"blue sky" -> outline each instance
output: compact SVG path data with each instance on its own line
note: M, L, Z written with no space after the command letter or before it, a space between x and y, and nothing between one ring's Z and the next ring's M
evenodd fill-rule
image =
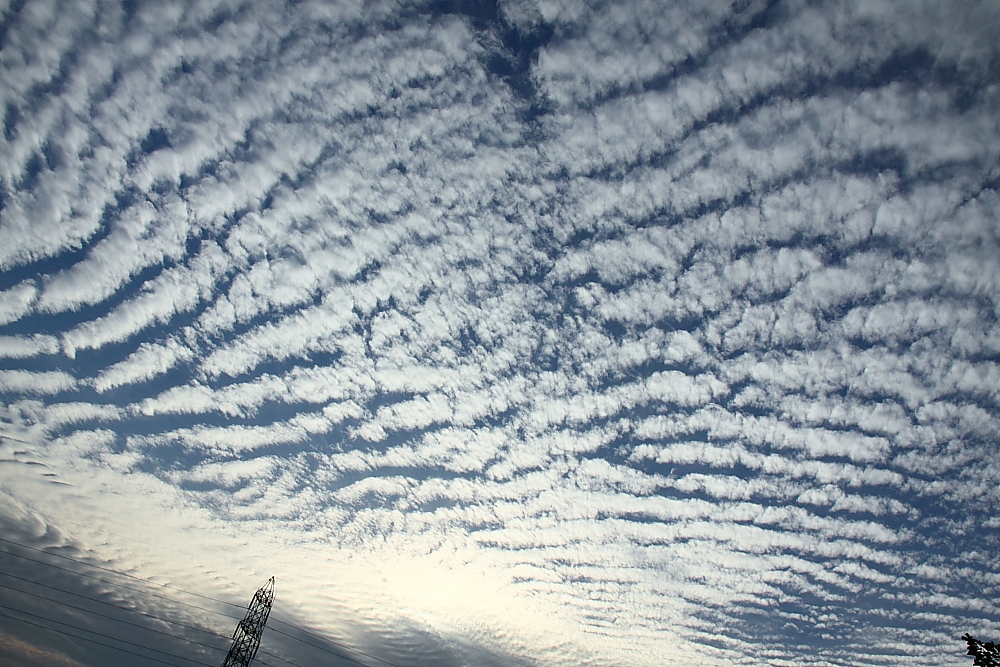
M960 634L1000 638L997 562L1000 496L1000 160L1000 7L994 2L713 2L124 2L0 3L0 98L0 518L5 536L144 578L240 603L274 574L277 616L398 665L966 665ZM84 665L106 664L97 650L0 618L0 648L13 657L33 645ZM233 620L71 577L64 587L148 606L228 634ZM304 665L320 659L292 641L265 634L264 646ZM37 611L46 605L4 589L3 604ZM121 628L83 613L79 620L114 635ZM39 581L52 574L21 559Z

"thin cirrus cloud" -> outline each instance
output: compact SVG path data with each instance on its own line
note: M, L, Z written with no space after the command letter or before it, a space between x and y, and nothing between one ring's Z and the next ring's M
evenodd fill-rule
M34 545L71 547L117 567L237 599L254 578L277 575L283 612L315 631L396 664L825 664L829 665L962 664L961 633L998 633L996 545L1000 250L998 242L997 10L987 3L751 2L586 4L557 2L231 3L31 3L6 9L0 75L8 101L0 147L0 296L4 519Z

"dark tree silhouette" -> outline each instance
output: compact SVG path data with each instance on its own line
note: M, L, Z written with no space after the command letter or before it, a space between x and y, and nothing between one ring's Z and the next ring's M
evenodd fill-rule
M974 667L1000 667L1000 647L991 642L983 642L970 636L967 632L962 638L968 643L968 651L967 655L974 656Z

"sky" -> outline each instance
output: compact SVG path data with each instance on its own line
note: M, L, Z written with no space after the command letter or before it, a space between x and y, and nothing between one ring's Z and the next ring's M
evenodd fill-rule
M1000 640L1000 4L994 0L623 0L286 0L0 0L0 537L0 664L161 664L27 624L60 621L208 664L219 664L226 639L256 588L275 576L274 618L262 636L266 664L440 666L955 666L969 664L961 634ZM115 610L107 602L186 623L186 628Z

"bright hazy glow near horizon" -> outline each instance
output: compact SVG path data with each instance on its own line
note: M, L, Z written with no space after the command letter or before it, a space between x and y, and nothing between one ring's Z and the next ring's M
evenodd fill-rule
M0 660L53 665L159 664L26 622L112 643L87 629L165 652L130 649L175 664L219 664L236 620L211 613L227 607L174 589L244 605L269 576L276 576L274 618L262 638L267 665L525 666L969 666L960 634L1000 640L1000 2L953 0L710 0L597 2L540 0L196 0L0 0L0 536ZM187 628L133 616L94 601L112 602L185 623ZM97 611L166 632L127 627Z

